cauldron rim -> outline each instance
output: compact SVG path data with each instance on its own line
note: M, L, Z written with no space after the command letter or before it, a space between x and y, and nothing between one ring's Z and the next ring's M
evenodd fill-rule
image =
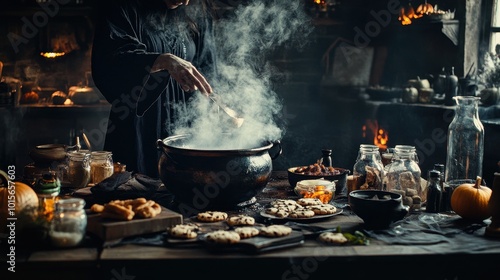
M158 139L157 144L159 149L163 149L165 152L172 153L181 153L185 155L208 156L228 156L241 155L239 156L247 155L251 155L256 154L270 150L275 144L269 141L268 141L260 147L241 149L217 149L209 150L205 149L187 148L175 146L170 144L175 141L186 139L193 134L178 134L162 139Z

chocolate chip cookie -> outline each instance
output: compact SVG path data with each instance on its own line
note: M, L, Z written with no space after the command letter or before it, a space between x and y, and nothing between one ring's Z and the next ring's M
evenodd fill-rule
M288 235L292 232L292 228L282 225L269 225L271 226L267 226L260 229L260 235L270 237L280 237Z
M197 237L197 231L199 231L199 227L197 225L193 224L178 224L171 228L169 232L172 237L187 239L193 239Z
M241 239L244 239L253 237L258 235L260 231L257 228L253 227L239 227L234 229L234 231L238 233Z
M245 215L239 215L235 216L232 216L227 219L227 223L231 226L251 226L255 224L255 219L252 217Z
M238 243L240 240L240 235L236 232L234 231L219 230L211 232L210 232L206 234L206 239L207 241L219 244L231 244Z
M228 216L228 214L224 212L218 211L208 211L204 212L201 212L197 214L197 218L199 221L206 222L216 222L226 220Z

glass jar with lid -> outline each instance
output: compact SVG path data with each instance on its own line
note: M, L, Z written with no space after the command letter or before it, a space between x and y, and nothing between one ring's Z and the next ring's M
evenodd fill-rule
M84 209L85 201L80 198L69 198L65 199L60 199L56 202L54 216L50 224L49 236L51 244L56 247L73 247L79 245L85 236L87 224L87 217Z
M39 201L39 209L48 220L52 219L55 205L55 201L56 202L60 193L61 187L61 183L59 179L54 171L50 171L42 174L42 177L37 180L33 187L38 197Z
M376 145L371 145L361 144L359 150L358 158L353 168L353 178L352 189L348 190L348 192L353 190L364 189L383 190L383 186L384 168L381 159L379 149Z
M380 154L380 149L377 145L371 144L360 144L360 149L358 153L356 161L357 159L358 161L361 155L361 149L366 150L366 149L370 149L379 153L377 154L375 154L376 159L382 162L382 158Z
M90 153L83 151L73 151L67 153L67 169L68 167L67 175L67 179L70 184L73 188L81 188L86 187L89 182L90 178Z
M394 149L393 159L392 162L385 167L386 174L385 185L386 190L401 194L403 198L403 204L409 206L411 211L419 211L425 199L421 184L421 170L419 166L415 146L400 145L396 145Z
M91 158L90 169L91 177L90 182L93 184L97 184L107 178L113 175L114 171L114 166L112 157L112 153L108 151L93 151L91 154Z

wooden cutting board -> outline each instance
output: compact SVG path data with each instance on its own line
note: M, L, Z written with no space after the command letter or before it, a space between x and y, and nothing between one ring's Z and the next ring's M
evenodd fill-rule
M182 215L169 209L162 207L162 212L158 215L156 217L147 219L135 218L129 221L120 221L102 218L100 214L92 213L87 213L87 232L91 233L95 235L105 242L113 241L128 237L152 233L162 232L175 225L182 224L183 220Z

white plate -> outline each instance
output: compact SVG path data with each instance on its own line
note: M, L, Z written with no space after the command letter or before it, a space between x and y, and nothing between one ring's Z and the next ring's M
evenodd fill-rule
M340 214L343 212L343 209L337 208L336 212L332 214L318 215L313 216L313 217L306 218L302 218L282 217L277 217L273 215L265 213L265 210L261 211L260 214L263 217L270 219L284 220L299 221L303 221L316 220L329 218Z

